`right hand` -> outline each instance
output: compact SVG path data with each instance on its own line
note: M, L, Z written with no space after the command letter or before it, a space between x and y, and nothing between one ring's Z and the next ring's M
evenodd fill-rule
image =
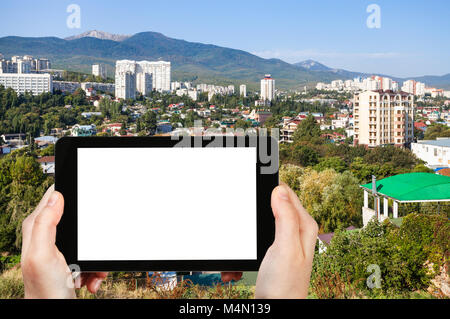
M273 244L268 250L260 267L256 283L255 298L287 299L288 298L307 298L313 260L318 231L318 226L314 219L309 215L300 202L297 195L287 185L283 184L274 189L271 200L272 209L275 217L275 239Z

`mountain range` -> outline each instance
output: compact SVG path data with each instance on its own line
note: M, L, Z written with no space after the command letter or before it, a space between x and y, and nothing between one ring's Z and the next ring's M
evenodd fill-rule
M245 83L256 88L260 79L266 74L270 74L277 80L277 87L286 89L297 88L316 82L327 82L337 79L351 79L357 76L368 76L373 74L362 73L330 68L316 61L309 60L293 64L288 63L279 59L265 59L247 52L240 50L170 38L160 33L154 32L142 32L131 36L125 35L116 35L101 31L93 30L82 34L64 39L53 37L25 37L9 36L0 38L0 53L7 57L15 55L32 55L38 57L46 57L51 59L53 68L65 69L90 73L92 63L103 63L107 65L108 74L114 74L115 61L119 59L144 60L164 60L172 62L172 79L180 81L199 81L220 84L236 84ZM429 76L414 78L430 85L445 88L450 88L450 74L442 76ZM401 82L405 79L391 77L396 80Z

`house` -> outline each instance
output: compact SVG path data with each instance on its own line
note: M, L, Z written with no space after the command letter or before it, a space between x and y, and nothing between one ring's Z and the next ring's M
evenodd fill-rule
M102 132L106 133L110 133L117 136L120 136L120 132L122 129L122 123L110 123L112 124L108 124L105 128L103 128Z
M77 124L73 126L71 130L71 136L79 137L86 136L91 136L96 135L96 127L94 124L90 125L81 125Z
M26 134L22 133L16 133L12 134L4 134L0 136L2 139L4 143L16 144L22 142L26 140Z
M3 145L1 146L0 147L0 155L8 154L11 153L11 147L8 145Z
M421 122L414 122L414 127L418 130L423 131L421 132L425 132L427 128L427 125L425 123Z
M44 137L39 137L34 139L34 140L37 145L37 146L41 148L46 147L52 144L56 144L58 138L57 138L53 136L42 136Z
M411 150L417 157L426 162L428 167L432 168L437 167L450 167L450 138L439 138L436 140L421 140L416 143L411 143Z
M301 121L302 120L296 119L288 121L284 123L282 127L280 136L281 138L280 142L288 143L292 143L293 139L292 138L294 133Z
M43 156L45 157L38 158L37 161L40 164L44 174L53 175L55 172L55 156Z

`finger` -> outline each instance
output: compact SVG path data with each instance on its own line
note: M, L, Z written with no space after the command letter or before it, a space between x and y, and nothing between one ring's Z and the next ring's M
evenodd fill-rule
M232 280L237 281L241 279L243 274L242 272L222 272L221 274L221 278L222 282L226 283L232 281Z
M22 226L22 256L26 255L30 243L32 231L35 217L40 213L47 203L50 196L54 190L54 185L52 185L46 192L38 205L33 212L23 221Z
M273 212L275 219L275 243L279 244L283 247L290 248L294 245L300 245L299 228L299 215L296 208L291 201L288 188L285 185L281 185L276 187L272 193L271 203Z
M35 216L32 232L30 247L35 252L44 254L54 252L54 247L56 239L56 227L60 220L63 213L64 205L64 200L62 195L58 191L53 191L50 196L46 205L36 217Z
M283 183L283 184L288 190L290 199L296 208L299 216L299 225L300 239L302 247L303 247L305 256L310 257L314 256L314 251L317 240L318 231L318 227L316 222L303 206L300 201L297 195L293 190Z
M89 291L94 294L97 292L101 285L101 284L105 278L106 278L108 273L102 273L94 273L90 274L86 281L86 286Z

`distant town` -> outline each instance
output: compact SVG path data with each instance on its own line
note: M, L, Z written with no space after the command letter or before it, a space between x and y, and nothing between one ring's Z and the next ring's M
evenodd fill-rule
M205 132L210 127L221 128L225 134L227 129L240 128L255 130L266 126L266 120L270 122L270 128L280 128L280 143L292 143L292 137L298 126L308 115L312 115L327 139L334 143L347 143L372 147L390 145L410 148L420 158L426 161L431 168L450 164L450 145L448 139L430 142L420 140L429 125L437 122L450 128L450 92L412 80L407 80L401 84L387 77L374 76L349 80L335 80L330 83L317 83L314 89L290 92L276 89L275 79L268 73L262 78L259 92L248 92L246 84L240 85L237 92L234 85L221 86L201 83L171 81L171 63L164 61L143 61L121 60L116 62L114 80L108 77L106 66L102 64L92 64L92 74L81 81L66 81L68 71L52 69L50 60L46 58L36 58L29 55L12 57L6 60L0 53L0 86L13 89L18 95L30 93L35 96L47 93L70 95L81 91L93 109L80 114L87 121L96 119L95 123L76 123L69 127L52 127L32 138L40 145L55 143L58 138L65 135L78 136L107 135L115 136L166 135L176 134L186 129L191 133L193 128L182 124L192 124L195 119L202 121L202 128ZM302 111L296 113L291 111L289 116L274 115L271 108L279 108L279 104L288 101L302 105L321 106L321 112ZM25 146L28 140L24 132L10 132L2 135L2 153ZM102 106L116 103L124 114L128 114L131 120L112 123L101 110ZM146 130L142 129L143 120L148 112L155 123ZM179 97L178 102L162 104L171 97ZM69 109L74 106L68 103L64 108ZM156 93L160 98L155 101Z

